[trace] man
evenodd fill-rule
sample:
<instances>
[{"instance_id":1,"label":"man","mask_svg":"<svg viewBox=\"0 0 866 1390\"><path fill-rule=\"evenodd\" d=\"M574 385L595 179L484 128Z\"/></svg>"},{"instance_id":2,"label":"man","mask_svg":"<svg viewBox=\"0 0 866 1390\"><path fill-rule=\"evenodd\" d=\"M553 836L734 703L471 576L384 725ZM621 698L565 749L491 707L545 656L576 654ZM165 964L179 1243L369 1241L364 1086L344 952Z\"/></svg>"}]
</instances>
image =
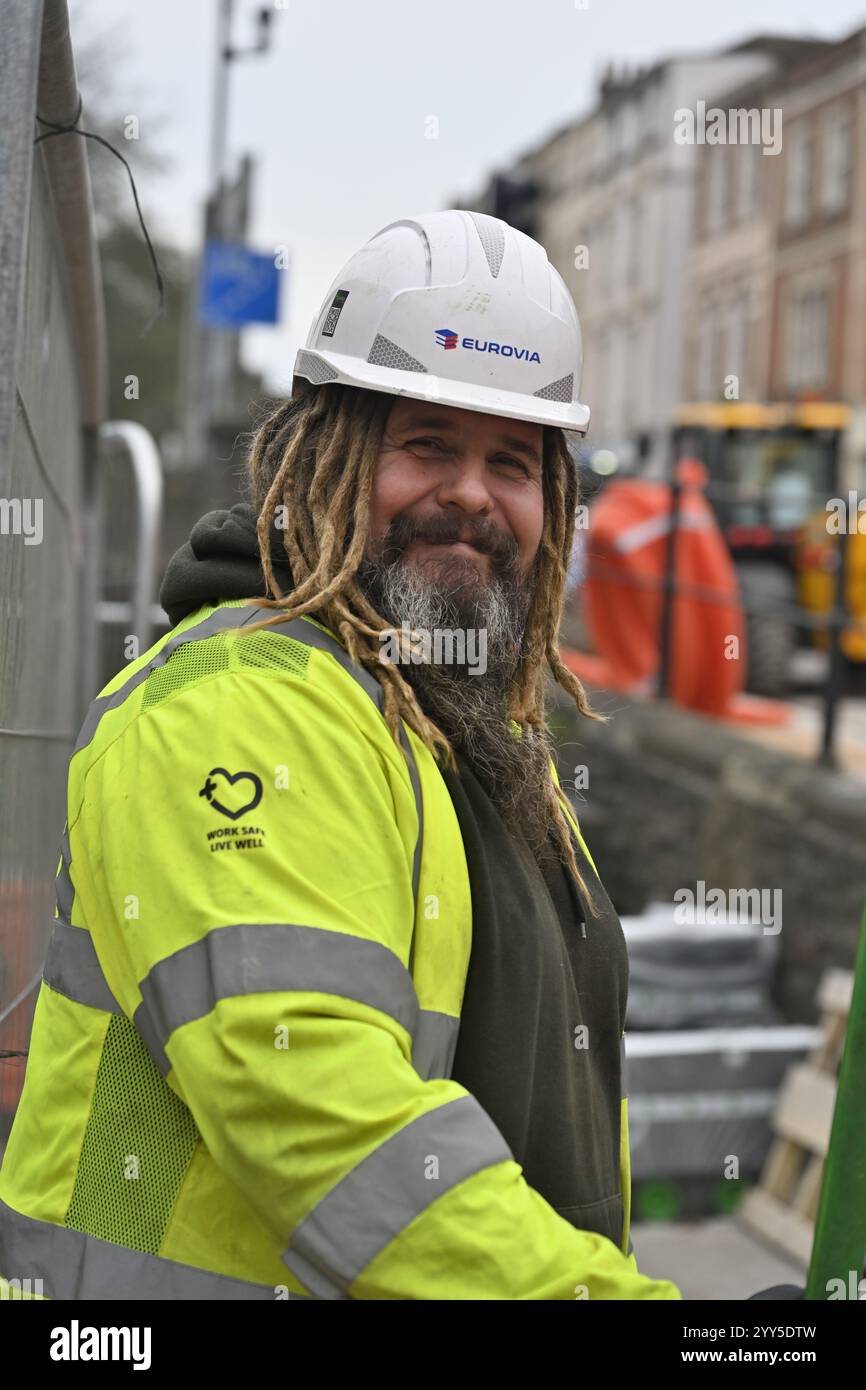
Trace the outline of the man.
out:
<instances>
[{"instance_id":1,"label":"man","mask_svg":"<svg viewBox=\"0 0 866 1390\"><path fill-rule=\"evenodd\" d=\"M434 409L424 401L383 396L379 407L388 412L372 488L369 543L357 576L359 590L380 615L406 633L461 633L464 653L476 633L483 638L484 672L465 658L453 662L451 645L440 660L418 660L420 652L403 651L401 673L413 688L423 712L465 753L474 771L480 772L512 832L528 839L535 855L548 855L551 812L550 748L538 730L528 729L526 738L516 739L509 727L509 703L523 656L528 671L533 670L521 648L533 603L545 616L544 640L556 651L549 582L538 579L544 512L543 426L445 406ZM570 682L587 712L577 681Z\"/></svg>"},{"instance_id":2,"label":"man","mask_svg":"<svg viewBox=\"0 0 866 1390\"><path fill-rule=\"evenodd\" d=\"M390 224L351 259L329 291L296 363L293 397L257 429L249 456L252 502L204 518L170 566L160 596L176 628L106 686L87 718L72 759L55 924L35 1019L26 1084L0 1177L0 1274L41 1279L55 1297L470 1299L679 1298L673 1285L639 1275L629 1239L628 1136L621 1078L627 966L623 936L556 779L544 717L545 667L588 715L583 689L559 659L556 640L577 495L564 429L585 430L589 412L578 400L581 353L575 306L540 245L496 219L452 209Z\"/></svg>"}]
</instances>

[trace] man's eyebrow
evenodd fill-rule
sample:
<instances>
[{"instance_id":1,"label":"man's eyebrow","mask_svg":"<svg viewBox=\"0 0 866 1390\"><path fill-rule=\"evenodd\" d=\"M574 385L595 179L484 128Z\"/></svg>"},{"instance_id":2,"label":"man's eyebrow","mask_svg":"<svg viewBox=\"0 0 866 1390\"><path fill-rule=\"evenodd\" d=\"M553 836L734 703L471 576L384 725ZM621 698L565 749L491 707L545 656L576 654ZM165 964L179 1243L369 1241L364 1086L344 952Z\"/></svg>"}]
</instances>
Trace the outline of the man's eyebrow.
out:
<instances>
[{"instance_id":1,"label":"man's eyebrow","mask_svg":"<svg viewBox=\"0 0 866 1390\"><path fill-rule=\"evenodd\" d=\"M426 416L419 416L411 415L403 428L437 429L453 433L456 427L455 423L447 417L434 415ZM540 465L541 457L538 450L524 440L510 434L502 434L498 436L499 444L510 448L514 451L521 453L533 462Z\"/></svg>"}]
</instances>

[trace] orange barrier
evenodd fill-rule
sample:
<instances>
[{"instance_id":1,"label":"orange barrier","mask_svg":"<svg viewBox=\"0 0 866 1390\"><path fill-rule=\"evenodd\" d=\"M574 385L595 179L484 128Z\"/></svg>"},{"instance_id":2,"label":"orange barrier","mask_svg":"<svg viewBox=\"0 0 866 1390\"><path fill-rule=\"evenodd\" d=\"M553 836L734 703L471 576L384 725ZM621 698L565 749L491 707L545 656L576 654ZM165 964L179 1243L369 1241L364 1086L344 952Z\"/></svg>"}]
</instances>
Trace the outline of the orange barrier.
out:
<instances>
[{"instance_id":1,"label":"orange barrier","mask_svg":"<svg viewBox=\"0 0 866 1390\"><path fill-rule=\"evenodd\" d=\"M584 612L595 650L594 655L562 649L565 663L587 682L640 697L655 694L659 673L663 588L672 520L670 488L664 483L622 479L609 484L591 507L586 572L582 593ZM746 662L746 633L736 571L712 510L702 492L707 473L699 461L688 459L678 463L678 476L682 485L675 552L674 586L711 591L705 598L675 591L672 603L669 696L680 705L717 717L763 723L784 722L790 715L785 705L744 695L742 689Z\"/></svg>"}]
</instances>

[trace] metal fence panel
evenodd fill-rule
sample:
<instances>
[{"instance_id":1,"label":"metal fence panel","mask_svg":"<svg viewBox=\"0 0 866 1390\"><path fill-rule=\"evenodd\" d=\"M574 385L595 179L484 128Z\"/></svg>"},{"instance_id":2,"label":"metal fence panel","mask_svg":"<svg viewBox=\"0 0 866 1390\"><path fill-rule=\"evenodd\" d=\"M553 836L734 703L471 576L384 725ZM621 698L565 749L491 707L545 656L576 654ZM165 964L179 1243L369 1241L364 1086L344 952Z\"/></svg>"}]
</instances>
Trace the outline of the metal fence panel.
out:
<instances>
[{"instance_id":1,"label":"metal fence panel","mask_svg":"<svg viewBox=\"0 0 866 1390\"><path fill-rule=\"evenodd\" d=\"M0 2L0 180L0 389L0 507L0 625L0 1049L25 1050L54 902L54 881L65 814L66 772L78 722L81 636L85 621L81 600L86 551L82 536L84 447L80 377L67 251L62 241L44 146L34 147L36 96L42 38L41 5ZM18 1058L0 1060L0 1140L8 1127L19 1093L25 1064ZM45 16L65 18L65 8L49 2Z\"/></svg>"}]
</instances>

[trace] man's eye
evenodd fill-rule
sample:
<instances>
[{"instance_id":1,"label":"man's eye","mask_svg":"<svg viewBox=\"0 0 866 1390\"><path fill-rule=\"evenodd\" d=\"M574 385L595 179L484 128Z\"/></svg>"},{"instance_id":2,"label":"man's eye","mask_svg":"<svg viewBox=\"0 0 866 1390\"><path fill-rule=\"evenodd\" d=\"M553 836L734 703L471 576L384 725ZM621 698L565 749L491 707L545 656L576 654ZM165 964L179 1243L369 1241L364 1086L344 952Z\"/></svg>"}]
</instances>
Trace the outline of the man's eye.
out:
<instances>
[{"instance_id":1,"label":"man's eye","mask_svg":"<svg viewBox=\"0 0 866 1390\"><path fill-rule=\"evenodd\" d=\"M433 437L418 437L407 441L404 447L409 448L417 447L422 449L428 447L438 452L447 452L440 439ZM519 469L524 475L529 476L530 470L524 462L514 457L506 455L499 455L495 461L506 463L511 467Z\"/></svg>"},{"instance_id":2,"label":"man's eye","mask_svg":"<svg viewBox=\"0 0 866 1390\"><path fill-rule=\"evenodd\" d=\"M438 448L442 448L439 440L429 437L420 437L409 441L408 440L407 447L415 445L432 445Z\"/></svg>"}]
</instances>

